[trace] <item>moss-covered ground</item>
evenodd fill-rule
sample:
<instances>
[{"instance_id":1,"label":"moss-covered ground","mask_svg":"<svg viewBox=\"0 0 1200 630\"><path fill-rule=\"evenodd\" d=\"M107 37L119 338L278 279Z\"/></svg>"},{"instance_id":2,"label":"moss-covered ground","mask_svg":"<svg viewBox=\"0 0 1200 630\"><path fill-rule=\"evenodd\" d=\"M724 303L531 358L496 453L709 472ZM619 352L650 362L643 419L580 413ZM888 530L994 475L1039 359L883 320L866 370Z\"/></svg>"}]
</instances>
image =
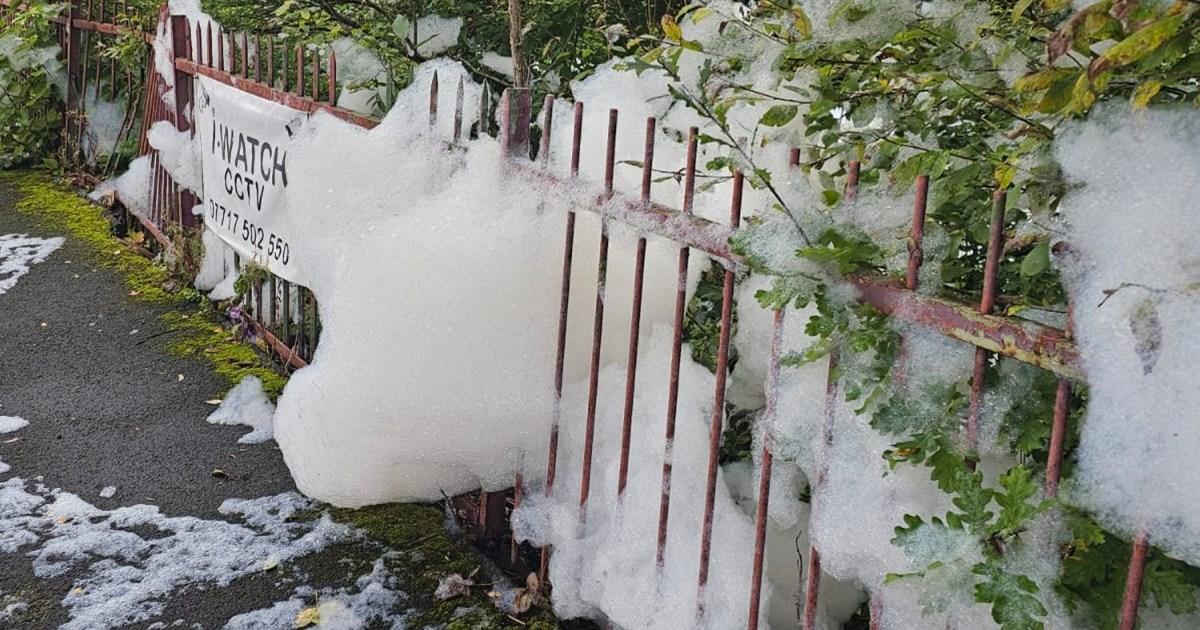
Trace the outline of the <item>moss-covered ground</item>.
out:
<instances>
[{"instance_id":1,"label":"moss-covered ground","mask_svg":"<svg viewBox=\"0 0 1200 630\"><path fill-rule=\"evenodd\" d=\"M242 343L224 326L219 311L185 280L174 278L164 265L147 258L115 235L102 209L56 183L50 176L36 172L0 173L1 177L22 195L14 209L33 217L45 227L64 232L85 245L92 258L89 262L119 274L127 285L131 299L167 306L160 318L171 332L169 348L173 353L206 359L217 374L226 379L230 388L248 375L259 376L268 395L274 398L282 391L286 379L265 356L249 345Z\"/></svg>"}]
</instances>

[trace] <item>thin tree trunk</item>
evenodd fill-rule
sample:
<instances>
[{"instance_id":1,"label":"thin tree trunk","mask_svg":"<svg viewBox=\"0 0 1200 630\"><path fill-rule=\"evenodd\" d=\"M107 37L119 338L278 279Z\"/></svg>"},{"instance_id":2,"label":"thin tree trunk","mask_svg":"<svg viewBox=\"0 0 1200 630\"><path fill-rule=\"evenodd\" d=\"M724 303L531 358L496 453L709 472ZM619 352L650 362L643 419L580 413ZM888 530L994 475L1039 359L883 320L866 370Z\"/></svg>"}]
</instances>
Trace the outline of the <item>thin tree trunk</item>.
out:
<instances>
[{"instance_id":1,"label":"thin tree trunk","mask_svg":"<svg viewBox=\"0 0 1200 630\"><path fill-rule=\"evenodd\" d=\"M510 30L510 43L513 71L513 87L527 87L529 83L528 70L524 59L522 39L523 41L521 9L521 0L508 0L508 10Z\"/></svg>"}]
</instances>

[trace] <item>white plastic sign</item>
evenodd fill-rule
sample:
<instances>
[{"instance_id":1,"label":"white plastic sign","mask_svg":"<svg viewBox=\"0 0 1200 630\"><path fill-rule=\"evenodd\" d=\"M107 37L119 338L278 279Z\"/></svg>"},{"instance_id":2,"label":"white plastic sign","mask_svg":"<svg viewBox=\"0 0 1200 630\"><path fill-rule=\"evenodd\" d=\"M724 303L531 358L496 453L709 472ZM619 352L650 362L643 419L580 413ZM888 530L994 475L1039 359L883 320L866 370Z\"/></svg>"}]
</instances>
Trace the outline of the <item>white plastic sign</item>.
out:
<instances>
[{"instance_id":1,"label":"white plastic sign","mask_svg":"<svg viewBox=\"0 0 1200 630\"><path fill-rule=\"evenodd\" d=\"M302 254L289 236L289 222L286 215L285 192L288 184L287 155L291 137L307 119L306 113L283 106L201 76L196 97L195 120L201 147L204 199L203 212L206 229L212 230L231 246L247 261L252 261L284 279L306 285L299 272Z\"/></svg>"}]
</instances>

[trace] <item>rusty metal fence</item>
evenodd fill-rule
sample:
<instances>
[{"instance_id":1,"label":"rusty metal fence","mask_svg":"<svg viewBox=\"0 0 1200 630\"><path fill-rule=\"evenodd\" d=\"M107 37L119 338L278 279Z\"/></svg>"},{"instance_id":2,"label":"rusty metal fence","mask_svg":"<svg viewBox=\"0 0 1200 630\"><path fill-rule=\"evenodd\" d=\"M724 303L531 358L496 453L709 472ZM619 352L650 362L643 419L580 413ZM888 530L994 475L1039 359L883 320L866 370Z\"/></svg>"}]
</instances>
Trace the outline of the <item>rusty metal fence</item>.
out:
<instances>
[{"instance_id":1,"label":"rusty metal fence","mask_svg":"<svg viewBox=\"0 0 1200 630\"><path fill-rule=\"evenodd\" d=\"M741 172L733 174L728 222L715 222L693 215L698 129L689 132L680 209L652 203L656 119L633 122L646 125L640 196L628 196L613 189L619 111L608 111L602 193L566 208L554 383L556 399L551 425L544 492L549 494L564 471L557 466L560 424L582 421L584 437L580 475L579 514L584 518L590 501L618 501L633 462L629 458L632 422L661 422L668 446L674 437L687 296L686 271L693 251L724 266L720 329L706 474L706 490L696 587L701 594L708 582L714 506L724 414L736 270L744 263L729 247L729 238L740 224L744 180ZM170 229L194 227L192 194L171 180L144 137L154 122L167 121L181 131L191 131L192 77L205 76L252 95L305 112L323 111L365 128L378 121L336 106L337 62L334 53L256 35L234 34L190 24L185 16L169 16L164 6L157 26L171 43L176 107L167 109L161 96L169 87L148 63L140 153L152 155L152 212L139 220L167 248ZM1000 262L1004 251L1005 191L994 192L982 296L978 304L968 304L917 293L930 178L921 176L914 193L907 272L903 281L870 275L852 275L861 300L886 315L975 347L966 429L968 443L976 441L985 385L984 372L995 355L1049 370L1058 377L1044 490L1048 498L1057 494L1073 384L1083 380L1078 351L1068 331L994 313ZM672 350L668 386L668 408L662 418L635 418L633 412L646 255L646 236L636 241L634 267L617 497L594 497L590 487L604 317L625 316L604 312L609 251L607 230L602 230L596 261L574 260L575 216L578 208L603 213L603 221L621 221L677 244L679 280L676 290ZM552 133L552 97L546 97L543 122L533 122L530 91L509 88L498 101L501 148L513 175L554 182L579 175L585 103L574 103L568 173L551 173L548 158ZM313 356L319 331L314 298L308 289L269 275L256 278L244 304L257 331L290 366L303 367ZM113 12L74 1L60 23L70 75L65 132L70 138L81 92L100 89L102 62L90 63L83 38L118 33L122 27L103 21ZM570 303L576 299L595 300L587 408L584 418L562 418L561 403ZM754 553L745 561L753 567L746 627L757 629L761 599L773 445L768 434L761 454L754 523ZM503 533L505 512L519 505L527 489L518 473L511 493L483 493L471 515L493 541ZM1134 536L1119 626L1123 630L1135 628L1148 547L1145 534ZM787 312L775 310L763 422L770 426L778 409L783 330ZM815 628L821 573L820 548L807 549L803 628ZM663 465L657 545L659 564L670 531L672 460L668 449ZM838 391L835 352L832 356L825 403L825 444L834 443L833 418ZM571 271L579 264L594 264L598 283L594 297L572 294ZM459 85L450 147L462 138L463 89ZM439 120L437 75L430 86L430 125ZM847 198L857 195L858 162L848 163ZM540 131L540 149L531 163L531 127ZM882 604L871 602L871 628L878 628ZM539 573L545 578L551 549L541 549ZM822 478L812 480L812 493L821 493ZM486 90L480 107L485 119L489 107ZM519 545L506 541L515 563ZM799 165L799 151L792 149L790 164Z\"/></svg>"}]
</instances>

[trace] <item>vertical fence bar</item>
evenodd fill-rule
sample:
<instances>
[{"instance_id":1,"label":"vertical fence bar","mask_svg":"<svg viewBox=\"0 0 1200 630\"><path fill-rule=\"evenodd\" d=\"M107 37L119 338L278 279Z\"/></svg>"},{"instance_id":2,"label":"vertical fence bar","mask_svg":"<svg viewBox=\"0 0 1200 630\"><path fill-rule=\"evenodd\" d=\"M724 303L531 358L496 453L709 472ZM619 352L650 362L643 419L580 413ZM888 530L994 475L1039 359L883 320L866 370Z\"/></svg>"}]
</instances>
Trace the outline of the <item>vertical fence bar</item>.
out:
<instances>
[{"instance_id":1,"label":"vertical fence bar","mask_svg":"<svg viewBox=\"0 0 1200 630\"><path fill-rule=\"evenodd\" d=\"M304 96L305 86L305 68L304 61L305 57L302 43L297 42L295 53L295 73L296 77L294 93L300 96Z\"/></svg>"},{"instance_id":2,"label":"vertical fence bar","mask_svg":"<svg viewBox=\"0 0 1200 630\"><path fill-rule=\"evenodd\" d=\"M193 88L191 76L176 68L174 72L175 106L174 116L176 129L181 132L192 132L193 128L191 112L193 104ZM172 37L172 59L188 58L190 50L189 38L191 30L186 16L177 15L169 17ZM198 202L193 192L185 189L180 189L176 198L179 208L179 223L187 229L196 225L196 216L190 211Z\"/></svg>"},{"instance_id":3,"label":"vertical fence bar","mask_svg":"<svg viewBox=\"0 0 1200 630\"><path fill-rule=\"evenodd\" d=\"M814 499L822 487L834 438L833 431L835 423L839 391L837 375L840 354L836 342L829 354L827 384L824 405L823 448L816 478L813 482L811 491ZM805 586L804 612L802 630L816 630L816 615L821 579L821 560L820 553L814 542L810 540L809 555L806 567L807 579ZM857 198L860 169L860 163L856 160L852 160L847 163L847 179L845 187L845 199L853 203ZM798 160L798 154L793 154L793 160Z\"/></svg>"},{"instance_id":4,"label":"vertical fence bar","mask_svg":"<svg viewBox=\"0 0 1200 630\"><path fill-rule=\"evenodd\" d=\"M1124 590L1120 618L1120 630L1134 630L1137 625L1138 610L1142 593L1143 581L1148 552L1148 540L1145 531L1140 531L1135 535L1132 545L1131 557Z\"/></svg>"},{"instance_id":5,"label":"vertical fence bar","mask_svg":"<svg viewBox=\"0 0 1200 630\"><path fill-rule=\"evenodd\" d=\"M460 74L456 91L455 108L453 122L452 140L456 143L460 142L462 129L464 101L464 76Z\"/></svg>"},{"instance_id":6,"label":"vertical fence bar","mask_svg":"<svg viewBox=\"0 0 1200 630\"><path fill-rule=\"evenodd\" d=\"M724 275L720 332L716 367L714 397L709 439L708 465L704 512L702 526L698 578L697 613L702 616L704 611L705 593L708 579L719 455L720 444L725 413L724 409L726 380L728 373L728 358L732 321L732 306L735 274L731 266L727 266ZM734 172L732 197L730 211L730 228L737 229L740 224L743 186L744 178L740 169Z\"/></svg>"},{"instance_id":7,"label":"vertical fence bar","mask_svg":"<svg viewBox=\"0 0 1200 630\"><path fill-rule=\"evenodd\" d=\"M66 57L67 75L63 127L63 151L64 161L69 164L73 157L73 152L71 146L72 139L78 134L79 121L76 113L80 106L80 92L76 83L76 78L79 74L82 41L81 30L75 26L75 22L80 16L79 0L70 0L65 21Z\"/></svg>"},{"instance_id":8,"label":"vertical fence bar","mask_svg":"<svg viewBox=\"0 0 1200 630\"><path fill-rule=\"evenodd\" d=\"M327 102L331 105L337 105L337 70L336 53L331 46L328 57L327 82Z\"/></svg>"},{"instance_id":9,"label":"vertical fence bar","mask_svg":"<svg viewBox=\"0 0 1200 630\"><path fill-rule=\"evenodd\" d=\"M639 236L636 245L632 306L630 324L630 334L628 347L624 405L623 412L617 495L619 499L623 496L627 482L635 393L642 307L645 264L647 241L644 236ZM652 188L656 125L656 120L653 116L646 119L642 170L641 201L644 206L650 205Z\"/></svg>"},{"instance_id":10,"label":"vertical fence bar","mask_svg":"<svg viewBox=\"0 0 1200 630\"><path fill-rule=\"evenodd\" d=\"M270 274L269 279L269 285L270 297L269 301L270 309L270 314L267 326L270 331L274 334L277 326L278 314L278 287L277 278L274 274Z\"/></svg>"},{"instance_id":11,"label":"vertical fence bar","mask_svg":"<svg viewBox=\"0 0 1200 630\"><path fill-rule=\"evenodd\" d=\"M254 81L261 83L262 81L262 38L260 34L255 34L254 68Z\"/></svg>"},{"instance_id":12,"label":"vertical fence bar","mask_svg":"<svg viewBox=\"0 0 1200 630\"><path fill-rule=\"evenodd\" d=\"M429 116L429 126L432 128L436 126L438 114L439 80L438 72L435 70L430 84L429 107L428 106Z\"/></svg>"},{"instance_id":13,"label":"vertical fence bar","mask_svg":"<svg viewBox=\"0 0 1200 630\"><path fill-rule=\"evenodd\" d=\"M758 630L761 605L761 596L765 559L765 550L773 460L773 441L774 427L778 412L778 400L785 312L782 307L773 311L772 339L765 390L766 402L763 415L764 437L760 462L758 493L755 514L755 533L747 630ZM789 154L789 167L794 170L799 164L800 151L794 147Z\"/></svg>"},{"instance_id":14,"label":"vertical fence bar","mask_svg":"<svg viewBox=\"0 0 1200 630\"><path fill-rule=\"evenodd\" d=\"M1002 190L997 190L993 196L992 212L986 256L981 300L978 311L983 314L990 314L994 305L997 289L999 263L1003 247L1003 239L1004 215L1006 207L1006 193ZM966 438L969 449L974 449L977 443L984 388L984 379L990 354L986 349L976 347L970 394L966 432ZM974 461L969 459L968 463L973 469Z\"/></svg>"},{"instance_id":15,"label":"vertical fence bar","mask_svg":"<svg viewBox=\"0 0 1200 630\"><path fill-rule=\"evenodd\" d=\"M676 297L674 317L672 351L669 378L668 400L666 412L663 468L660 490L660 507L656 547L656 570L662 572L665 560L665 549L669 518L671 492L670 488L673 462L673 446L676 422L684 321L687 299L687 270L689 265L690 247L680 247L678 255ZM683 209L684 214L690 215L693 210L698 127L691 127L689 131L685 167Z\"/></svg>"},{"instance_id":16,"label":"vertical fence bar","mask_svg":"<svg viewBox=\"0 0 1200 630\"><path fill-rule=\"evenodd\" d=\"M777 417L778 396L784 320L784 308L774 310L773 318L772 339L766 386L767 399L762 420L764 424L764 441L761 455L757 501L755 513L755 532L749 610L747 621L747 630L757 630L759 625L762 586L765 558L765 550L773 460L773 440L774 424Z\"/></svg>"},{"instance_id":17,"label":"vertical fence bar","mask_svg":"<svg viewBox=\"0 0 1200 630\"><path fill-rule=\"evenodd\" d=\"M593 335L585 429L579 502L579 519L581 524L585 521L587 504L590 494L591 473L602 341L605 290L609 241L607 220L601 216L601 231L597 267L597 284L595 301ZM604 185L606 196L611 196L613 190L618 110L610 108L605 166Z\"/></svg>"},{"instance_id":18,"label":"vertical fence bar","mask_svg":"<svg viewBox=\"0 0 1200 630\"><path fill-rule=\"evenodd\" d=\"M217 46L216 55L216 68L221 71L225 71L225 34L222 28L218 25L216 32L216 42Z\"/></svg>"},{"instance_id":19,"label":"vertical fence bar","mask_svg":"<svg viewBox=\"0 0 1200 630\"><path fill-rule=\"evenodd\" d=\"M275 86L275 70L274 55L275 43L273 35L268 35L266 39L267 45L267 82L273 89Z\"/></svg>"},{"instance_id":20,"label":"vertical fence bar","mask_svg":"<svg viewBox=\"0 0 1200 630\"><path fill-rule=\"evenodd\" d=\"M319 78L320 74L321 58L319 50L314 46L312 53L312 71L311 75L312 91L312 99L316 101L320 100L320 83Z\"/></svg>"},{"instance_id":21,"label":"vertical fence bar","mask_svg":"<svg viewBox=\"0 0 1200 630\"><path fill-rule=\"evenodd\" d=\"M923 244L924 229L929 185L929 175L919 175L916 181L916 190L912 222L910 230L909 255L907 263L906 288L910 290L916 290L919 279L919 271L924 259Z\"/></svg>"},{"instance_id":22,"label":"vertical fence bar","mask_svg":"<svg viewBox=\"0 0 1200 630\"><path fill-rule=\"evenodd\" d=\"M570 297L571 278L576 215L574 210L568 209L565 229L563 262L560 289L560 303L554 384L555 391L548 454L545 494L548 498L552 494L556 473L564 370ZM578 175L583 119L583 103L575 102L574 110L570 174L573 179ZM548 95L546 101L541 158L544 167L548 167L552 110L552 96ZM548 570L549 550L544 546L540 552L539 575L541 583L545 583Z\"/></svg>"}]
</instances>

